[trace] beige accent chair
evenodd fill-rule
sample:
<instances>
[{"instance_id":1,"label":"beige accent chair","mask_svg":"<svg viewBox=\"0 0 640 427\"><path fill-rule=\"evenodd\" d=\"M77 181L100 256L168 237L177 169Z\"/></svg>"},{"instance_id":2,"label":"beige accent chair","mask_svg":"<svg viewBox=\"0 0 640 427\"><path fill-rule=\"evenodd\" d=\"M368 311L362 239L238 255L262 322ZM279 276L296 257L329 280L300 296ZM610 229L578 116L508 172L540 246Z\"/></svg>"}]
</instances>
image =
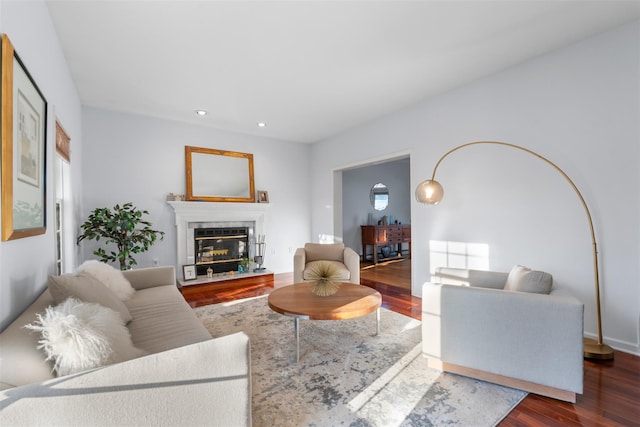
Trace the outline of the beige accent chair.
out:
<instances>
[{"instance_id":1,"label":"beige accent chair","mask_svg":"<svg viewBox=\"0 0 640 427\"><path fill-rule=\"evenodd\" d=\"M339 280L343 282L348 282L360 284L360 257L355 251L347 247L342 243L326 244L308 243L302 248L298 248L294 255L294 283L300 283L309 280L307 276L309 267L320 261L328 261L337 267L340 275Z\"/></svg>"}]
</instances>

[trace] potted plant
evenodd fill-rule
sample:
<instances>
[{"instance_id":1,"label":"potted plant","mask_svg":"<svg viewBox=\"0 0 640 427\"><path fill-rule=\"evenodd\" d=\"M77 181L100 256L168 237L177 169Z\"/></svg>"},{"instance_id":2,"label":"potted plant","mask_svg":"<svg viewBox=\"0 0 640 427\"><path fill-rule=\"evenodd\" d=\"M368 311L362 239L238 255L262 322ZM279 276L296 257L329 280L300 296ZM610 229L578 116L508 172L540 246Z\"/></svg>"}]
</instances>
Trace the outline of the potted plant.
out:
<instances>
[{"instance_id":1,"label":"potted plant","mask_svg":"<svg viewBox=\"0 0 640 427\"><path fill-rule=\"evenodd\" d=\"M138 264L132 255L147 251L155 242L159 236L163 240L164 232L152 229L150 222L142 219L142 215L149 215L147 210L139 210L131 202L116 206L112 209L108 208L95 208L81 227L84 232L76 238L78 244L84 239L100 241L104 237L106 245L113 243L117 246L117 252L111 250L109 254L102 246L92 253L99 257L101 261L105 263L119 261L121 271L129 269Z\"/></svg>"}]
</instances>

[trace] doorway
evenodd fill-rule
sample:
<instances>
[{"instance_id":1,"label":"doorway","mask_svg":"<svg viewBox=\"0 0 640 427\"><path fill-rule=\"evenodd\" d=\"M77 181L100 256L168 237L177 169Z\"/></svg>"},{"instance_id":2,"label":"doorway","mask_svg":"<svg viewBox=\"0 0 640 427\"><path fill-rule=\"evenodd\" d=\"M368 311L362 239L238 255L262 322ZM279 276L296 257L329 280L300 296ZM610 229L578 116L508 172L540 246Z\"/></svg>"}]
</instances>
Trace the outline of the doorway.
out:
<instances>
[{"instance_id":1,"label":"doorway","mask_svg":"<svg viewBox=\"0 0 640 427\"><path fill-rule=\"evenodd\" d=\"M397 260L398 265L391 267L392 262L383 263L373 266L371 260L372 247L363 250L361 226L374 225L381 223L411 225L411 203L410 154L401 154L343 168L334 172L334 235L339 236L344 244L361 255L362 276L374 276L376 281L393 286L411 288L411 259ZM399 275L382 273L393 269L405 271ZM385 203L380 204L381 198L385 199ZM381 188L385 194L381 197ZM386 249L380 246L377 250Z\"/></svg>"}]
</instances>

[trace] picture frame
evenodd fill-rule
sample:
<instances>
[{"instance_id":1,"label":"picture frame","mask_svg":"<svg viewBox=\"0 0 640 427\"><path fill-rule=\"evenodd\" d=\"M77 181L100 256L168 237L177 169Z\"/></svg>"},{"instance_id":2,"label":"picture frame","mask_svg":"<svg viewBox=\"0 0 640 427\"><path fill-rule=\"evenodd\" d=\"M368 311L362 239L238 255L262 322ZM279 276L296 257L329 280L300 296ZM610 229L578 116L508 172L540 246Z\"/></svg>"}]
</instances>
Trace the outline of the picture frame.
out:
<instances>
[{"instance_id":1,"label":"picture frame","mask_svg":"<svg viewBox=\"0 0 640 427\"><path fill-rule=\"evenodd\" d=\"M46 154L47 120L47 101L16 52L7 35L1 34L1 51L2 61L1 76L2 94L0 104L0 115L2 142L1 146L2 226L2 242L46 233Z\"/></svg>"},{"instance_id":2,"label":"picture frame","mask_svg":"<svg viewBox=\"0 0 640 427\"><path fill-rule=\"evenodd\" d=\"M197 271L196 266L195 264L191 264L189 265L183 265L183 277L185 281L194 280L198 279L197 278Z\"/></svg>"},{"instance_id":3,"label":"picture frame","mask_svg":"<svg viewBox=\"0 0 640 427\"><path fill-rule=\"evenodd\" d=\"M258 203L269 203L269 196L267 191L259 191L257 192L258 196L257 199Z\"/></svg>"}]
</instances>

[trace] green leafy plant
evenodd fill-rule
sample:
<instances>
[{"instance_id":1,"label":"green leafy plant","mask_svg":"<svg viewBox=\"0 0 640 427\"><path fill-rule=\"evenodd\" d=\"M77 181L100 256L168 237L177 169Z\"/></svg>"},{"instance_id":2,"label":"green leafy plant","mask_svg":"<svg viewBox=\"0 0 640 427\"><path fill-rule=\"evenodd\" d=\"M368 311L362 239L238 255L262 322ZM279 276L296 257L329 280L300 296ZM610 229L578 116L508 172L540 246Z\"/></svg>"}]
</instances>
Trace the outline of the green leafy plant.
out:
<instances>
[{"instance_id":1,"label":"green leafy plant","mask_svg":"<svg viewBox=\"0 0 640 427\"><path fill-rule=\"evenodd\" d=\"M158 237L162 240L165 233L161 231L152 229L150 222L142 219L143 215L150 214L145 210L138 210L131 202L111 208L95 208L81 227L83 232L77 239L78 245L84 239L100 241L103 237L106 245L115 244L118 252L112 251L108 252L102 246L92 253L99 257L101 261L105 263L119 261L121 271L138 264L132 255L147 251L150 246L154 244Z\"/></svg>"}]
</instances>

